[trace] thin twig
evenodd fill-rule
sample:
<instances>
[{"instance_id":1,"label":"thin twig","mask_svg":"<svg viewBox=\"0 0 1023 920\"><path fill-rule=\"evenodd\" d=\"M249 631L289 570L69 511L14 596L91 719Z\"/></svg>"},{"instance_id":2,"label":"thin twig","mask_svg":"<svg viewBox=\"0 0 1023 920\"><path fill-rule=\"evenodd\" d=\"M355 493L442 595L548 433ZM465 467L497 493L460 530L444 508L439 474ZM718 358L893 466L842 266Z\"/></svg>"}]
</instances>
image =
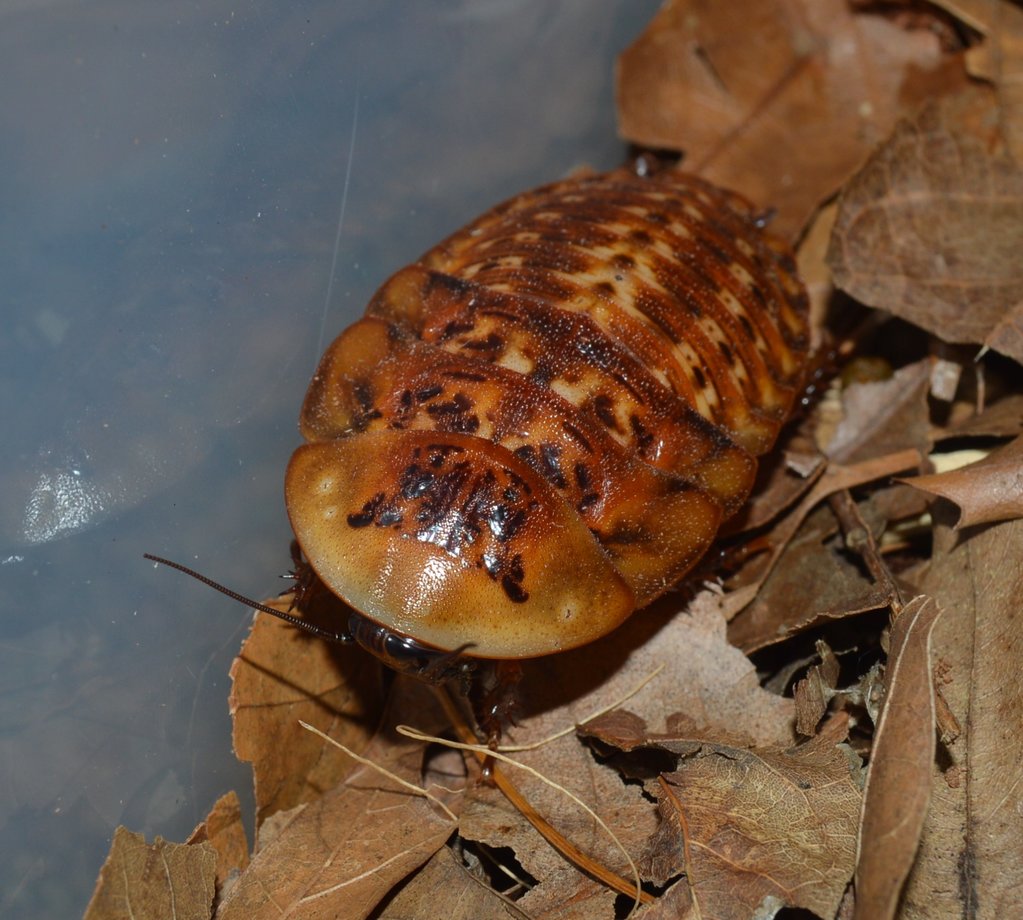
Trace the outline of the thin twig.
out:
<instances>
[{"instance_id":1,"label":"thin twig","mask_svg":"<svg viewBox=\"0 0 1023 920\"><path fill-rule=\"evenodd\" d=\"M875 581L888 597L894 615L898 616L904 605L901 593L878 547L872 531L863 518L848 489L844 489L829 496L828 500L830 508L836 516L844 535L847 547L860 555Z\"/></svg>"},{"instance_id":2,"label":"thin twig","mask_svg":"<svg viewBox=\"0 0 1023 920\"><path fill-rule=\"evenodd\" d=\"M515 753L539 749L559 739L576 731L579 725L583 725L619 707L625 702L638 693L659 674L663 671L666 666L662 664L644 678L635 686L616 700L592 713L575 724L568 726L560 731L536 741L521 744L507 745L501 745L496 749L503 753Z\"/></svg>"},{"instance_id":3,"label":"thin twig","mask_svg":"<svg viewBox=\"0 0 1023 920\"><path fill-rule=\"evenodd\" d=\"M445 811L452 821L457 823L458 818L441 799L421 787L407 781L370 760L357 754L319 729L299 719L299 725L338 748L355 761L376 771L394 781L414 794L425 798L433 802Z\"/></svg>"}]
</instances>

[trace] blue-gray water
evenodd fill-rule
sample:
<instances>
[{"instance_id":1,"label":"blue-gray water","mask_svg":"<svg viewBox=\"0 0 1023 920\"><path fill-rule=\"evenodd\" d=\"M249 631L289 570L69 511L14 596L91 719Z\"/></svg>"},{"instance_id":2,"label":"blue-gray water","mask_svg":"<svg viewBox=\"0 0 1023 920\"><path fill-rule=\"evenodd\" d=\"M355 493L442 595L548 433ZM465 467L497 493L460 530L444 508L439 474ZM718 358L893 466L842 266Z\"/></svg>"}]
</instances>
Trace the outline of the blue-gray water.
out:
<instances>
[{"instance_id":1,"label":"blue-gray water","mask_svg":"<svg viewBox=\"0 0 1023 920\"><path fill-rule=\"evenodd\" d=\"M250 773L230 752L226 673L249 621L245 610L175 573L142 561L143 550L168 555L256 597L276 591L289 562L281 474L297 439L297 407L322 345L357 315L382 278L492 202L586 162L603 168L621 162L624 147L615 137L611 76L614 55L639 32L658 4L653 0L456 0L412 4L374 0L314 2L15 2L0 8L0 422L0 917L74 917L83 911L116 824L181 841L220 794L235 787L251 812Z\"/></svg>"}]
</instances>

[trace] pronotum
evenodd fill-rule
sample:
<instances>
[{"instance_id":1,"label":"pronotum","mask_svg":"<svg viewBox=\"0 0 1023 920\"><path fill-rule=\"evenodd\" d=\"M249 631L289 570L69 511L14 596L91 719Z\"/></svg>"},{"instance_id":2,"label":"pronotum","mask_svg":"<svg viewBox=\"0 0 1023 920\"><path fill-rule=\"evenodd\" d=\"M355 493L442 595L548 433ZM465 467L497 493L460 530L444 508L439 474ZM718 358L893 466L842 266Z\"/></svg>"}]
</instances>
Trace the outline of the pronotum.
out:
<instances>
[{"instance_id":1,"label":"pronotum","mask_svg":"<svg viewBox=\"0 0 1023 920\"><path fill-rule=\"evenodd\" d=\"M807 300L788 248L766 232L752 207L738 196L672 169L624 169L549 184L500 204L391 277L374 296L363 318L344 331L325 353L308 389L299 422L306 444L296 450L286 473L286 504L299 546L319 581L358 612L347 632L397 662L430 649L457 650L473 658L516 659L548 655L599 639L675 584L706 553L722 521L741 507L753 483L757 456L771 448L801 385L808 347Z\"/></svg>"}]
</instances>

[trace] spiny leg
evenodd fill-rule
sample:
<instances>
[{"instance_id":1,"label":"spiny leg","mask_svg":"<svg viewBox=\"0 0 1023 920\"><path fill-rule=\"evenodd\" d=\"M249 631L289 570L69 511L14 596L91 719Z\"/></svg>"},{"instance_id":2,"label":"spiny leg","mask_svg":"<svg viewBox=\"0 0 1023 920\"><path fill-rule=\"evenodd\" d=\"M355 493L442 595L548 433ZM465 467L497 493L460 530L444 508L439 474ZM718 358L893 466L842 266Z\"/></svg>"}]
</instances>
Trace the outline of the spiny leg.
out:
<instances>
[{"instance_id":1,"label":"spiny leg","mask_svg":"<svg viewBox=\"0 0 1023 920\"><path fill-rule=\"evenodd\" d=\"M499 747L504 724L513 724L520 703L518 689L523 673L521 661L514 659L489 661L489 667L479 670L470 688L469 698L478 729L485 738L488 747L494 751ZM484 761L482 769L482 778L489 782L492 776L493 758L488 756Z\"/></svg>"}]
</instances>

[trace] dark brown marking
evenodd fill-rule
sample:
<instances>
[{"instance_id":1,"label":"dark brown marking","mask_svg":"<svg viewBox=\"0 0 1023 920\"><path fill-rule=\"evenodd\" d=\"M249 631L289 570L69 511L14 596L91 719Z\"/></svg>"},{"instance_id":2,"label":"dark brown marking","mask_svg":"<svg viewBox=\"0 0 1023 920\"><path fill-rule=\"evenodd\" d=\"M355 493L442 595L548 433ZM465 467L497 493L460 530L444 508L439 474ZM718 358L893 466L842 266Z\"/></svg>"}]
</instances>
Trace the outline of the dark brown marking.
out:
<instances>
[{"instance_id":1,"label":"dark brown marking","mask_svg":"<svg viewBox=\"0 0 1023 920\"><path fill-rule=\"evenodd\" d=\"M566 420L562 425L562 429L588 453L593 454L593 448L589 441L581 431L575 426Z\"/></svg>"},{"instance_id":2,"label":"dark brown marking","mask_svg":"<svg viewBox=\"0 0 1023 920\"><path fill-rule=\"evenodd\" d=\"M356 380L352 385L352 392L358 406L363 415L367 414L372 409L374 400L371 388L367 382L362 380Z\"/></svg>"},{"instance_id":3,"label":"dark brown marking","mask_svg":"<svg viewBox=\"0 0 1023 920\"><path fill-rule=\"evenodd\" d=\"M439 337L441 341L445 341L463 334L473 331L476 324L469 322L461 322L455 321L445 325Z\"/></svg>"},{"instance_id":4,"label":"dark brown marking","mask_svg":"<svg viewBox=\"0 0 1023 920\"><path fill-rule=\"evenodd\" d=\"M412 500L420 497L431 487L436 474L420 467L418 463L412 463L402 473L399 479L399 492L402 497L408 500ZM381 492L380 498L384 497Z\"/></svg>"},{"instance_id":5,"label":"dark brown marking","mask_svg":"<svg viewBox=\"0 0 1023 920\"><path fill-rule=\"evenodd\" d=\"M442 393L444 389L438 385L432 385L416 392L415 397L417 401L424 402L429 400Z\"/></svg>"},{"instance_id":6,"label":"dark brown marking","mask_svg":"<svg viewBox=\"0 0 1023 920\"><path fill-rule=\"evenodd\" d=\"M602 393L593 398L591 405L595 414L605 426L616 431L620 431L620 426L614 411L614 402L610 397Z\"/></svg>"},{"instance_id":7,"label":"dark brown marking","mask_svg":"<svg viewBox=\"0 0 1023 920\"><path fill-rule=\"evenodd\" d=\"M522 582L525 576L522 566L521 555L515 554L508 563L508 570L501 578L501 585L507 596L515 603L523 603L528 600L529 595L522 586Z\"/></svg>"},{"instance_id":8,"label":"dark brown marking","mask_svg":"<svg viewBox=\"0 0 1023 920\"><path fill-rule=\"evenodd\" d=\"M540 455L542 462L543 473L547 479L560 489L566 488L567 483L559 463L560 448L556 445L541 442L540 449Z\"/></svg>"},{"instance_id":9,"label":"dark brown marking","mask_svg":"<svg viewBox=\"0 0 1023 920\"><path fill-rule=\"evenodd\" d=\"M372 524L377 510L385 499L385 494L381 492L376 494L364 504L360 512L352 513L347 516L347 523L354 528L360 528L368 526Z\"/></svg>"},{"instance_id":10,"label":"dark brown marking","mask_svg":"<svg viewBox=\"0 0 1023 920\"><path fill-rule=\"evenodd\" d=\"M483 352L486 351L499 351L504 345L502 337L495 332L491 332L484 339L471 339L461 343L461 348L466 350Z\"/></svg>"},{"instance_id":11,"label":"dark brown marking","mask_svg":"<svg viewBox=\"0 0 1023 920\"><path fill-rule=\"evenodd\" d=\"M645 427L640 419L637 415L633 414L630 417L630 425L634 434L638 449L641 454L647 454L654 441L654 437Z\"/></svg>"}]
</instances>

